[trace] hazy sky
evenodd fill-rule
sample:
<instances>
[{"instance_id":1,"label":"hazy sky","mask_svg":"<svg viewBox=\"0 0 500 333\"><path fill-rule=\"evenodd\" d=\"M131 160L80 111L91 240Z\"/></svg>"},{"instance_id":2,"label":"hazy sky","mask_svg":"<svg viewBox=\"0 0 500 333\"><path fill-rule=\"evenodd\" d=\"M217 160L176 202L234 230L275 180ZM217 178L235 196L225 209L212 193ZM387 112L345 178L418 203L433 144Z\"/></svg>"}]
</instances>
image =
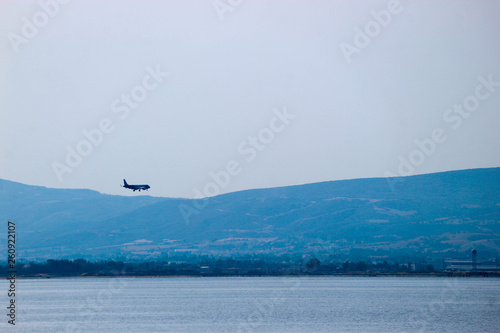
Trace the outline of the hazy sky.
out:
<instances>
[{"instance_id":1,"label":"hazy sky","mask_svg":"<svg viewBox=\"0 0 500 333\"><path fill-rule=\"evenodd\" d=\"M138 195L119 187L124 177L132 184L151 184L150 196L194 197L197 189L207 195L253 188L281 186L331 180L426 173L460 169L500 166L500 1L246 1L68 1L0 1L0 178L30 184L61 188L88 188L111 194Z\"/></svg>"}]
</instances>

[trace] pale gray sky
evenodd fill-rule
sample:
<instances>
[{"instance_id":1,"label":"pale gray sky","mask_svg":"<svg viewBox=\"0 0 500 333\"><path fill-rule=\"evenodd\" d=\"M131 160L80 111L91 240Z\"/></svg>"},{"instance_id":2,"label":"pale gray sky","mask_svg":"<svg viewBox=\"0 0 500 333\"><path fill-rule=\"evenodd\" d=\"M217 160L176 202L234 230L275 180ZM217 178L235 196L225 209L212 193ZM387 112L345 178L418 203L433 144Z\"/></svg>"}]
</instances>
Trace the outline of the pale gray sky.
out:
<instances>
[{"instance_id":1,"label":"pale gray sky","mask_svg":"<svg viewBox=\"0 0 500 333\"><path fill-rule=\"evenodd\" d=\"M404 174L417 174L460 169L500 166L500 83L500 38L500 1L358 1L68 1L0 1L0 178L30 184L61 188L88 188L111 194L133 195L118 186L125 177L131 184L151 184L150 196L193 197L195 188L208 195L253 188L281 186L331 180ZM107 131L92 144L82 132L101 126ZM88 154L69 166L66 147ZM218 185L209 174L226 169L228 163L233 174L222 175ZM436 142L420 148L414 140L429 140L434 130ZM453 106L465 103L470 111L453 111ZM134 93L129 107L120 98ZM149 72L169 73L154 79ZM289 120L276 118L286 110Z\"/></svg>"}]
</instances>

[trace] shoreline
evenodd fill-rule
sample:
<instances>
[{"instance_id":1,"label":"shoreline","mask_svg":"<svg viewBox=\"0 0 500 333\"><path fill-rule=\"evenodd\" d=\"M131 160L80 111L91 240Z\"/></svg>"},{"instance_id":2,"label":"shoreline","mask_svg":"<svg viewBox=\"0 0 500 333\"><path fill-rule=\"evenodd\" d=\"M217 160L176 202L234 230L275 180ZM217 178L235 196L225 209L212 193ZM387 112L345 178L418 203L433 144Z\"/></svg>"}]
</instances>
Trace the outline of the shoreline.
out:
<instances>
[{"instance_id":1,"label":"shoreline","mask_svg":"<svg viewBox=\"0 0 500 333\"><path fill-rule=\"evenodd\" d=\"M403 273L399 272L389 273L344 273L322 274L263 274L259 275L239 274L220 274L216 275L210 274L182 275L157 275L153 274L149 275L132 274L128 275L124 274L86 275L51 275L47 274L27 275L16 275L16 279L45 279L80 278L163 278L168 277L177 278L181 277L204 278L235 277L246 277L250 278L255 277L295 277L299 278L306 277L437 277L442 278L440 277L486 278L491 278L500 277L500 271L469 272L467 271L441 271L443 272ZM8 274L1 278L7 278Z\"/></svg>"}]
</instances>

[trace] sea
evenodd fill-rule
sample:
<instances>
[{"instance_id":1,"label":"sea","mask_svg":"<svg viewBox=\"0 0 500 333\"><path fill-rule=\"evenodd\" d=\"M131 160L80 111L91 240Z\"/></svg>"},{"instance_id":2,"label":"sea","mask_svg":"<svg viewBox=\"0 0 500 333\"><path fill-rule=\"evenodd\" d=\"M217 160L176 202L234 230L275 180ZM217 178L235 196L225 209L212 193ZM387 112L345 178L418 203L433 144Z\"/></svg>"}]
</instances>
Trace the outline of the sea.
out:
<instances>
[{"instance_id":1,"label":"sea","mask_svg":"<svg viewBox=\"0 0 500 333\"><path fill-rule=\"evenodd\" d=\"M78 278L16 279L15 325L9 324L9 282L3 278L0 284L2 316L0 332L111 332L115 333L140 332L388 332L500 332L500 278L392 277L135 277L131 278L112 277L108 278Z\"/></svg>"}]
</instances>

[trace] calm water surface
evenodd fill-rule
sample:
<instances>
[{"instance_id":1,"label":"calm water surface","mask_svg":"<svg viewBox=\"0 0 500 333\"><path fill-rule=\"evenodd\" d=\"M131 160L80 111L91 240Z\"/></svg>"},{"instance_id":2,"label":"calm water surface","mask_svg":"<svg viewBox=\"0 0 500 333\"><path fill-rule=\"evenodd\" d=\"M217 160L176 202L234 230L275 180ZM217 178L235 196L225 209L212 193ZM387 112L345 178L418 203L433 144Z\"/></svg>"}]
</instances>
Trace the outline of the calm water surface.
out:
<instances>
[{"instance_id":1,"label":"calm water surface","mask_svg":"<svg viewBox=\"0 0 500 333\"><path fill-rule=\"evenodd\" d=\"M449 278L343 277L246 277L215 278L200 277L196 278L92 278L17 280L17 315L15 328L7 324L7 281L2 280L0 284L3 313L0 332L215 332L500 332L500 278Z\"/></svg>"}]
</instances>

